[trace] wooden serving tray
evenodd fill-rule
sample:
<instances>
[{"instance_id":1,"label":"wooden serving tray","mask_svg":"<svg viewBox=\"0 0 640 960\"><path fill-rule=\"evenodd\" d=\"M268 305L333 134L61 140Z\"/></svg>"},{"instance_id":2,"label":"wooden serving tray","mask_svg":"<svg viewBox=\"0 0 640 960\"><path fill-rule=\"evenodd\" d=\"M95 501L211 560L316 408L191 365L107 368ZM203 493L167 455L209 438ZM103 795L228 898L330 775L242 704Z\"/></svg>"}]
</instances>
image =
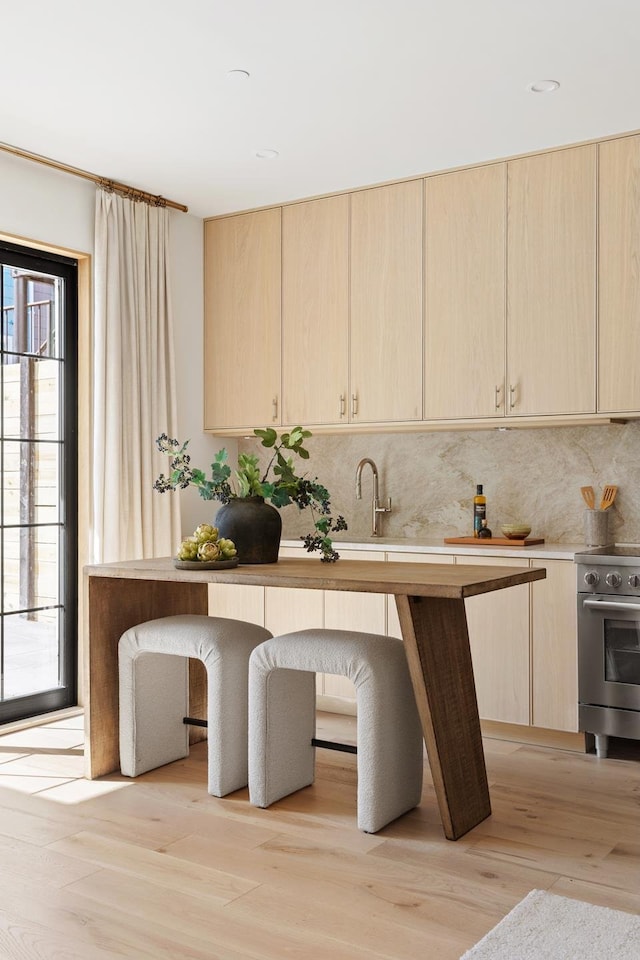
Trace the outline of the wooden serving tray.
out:
<instances>
[{"instance_id":1,"label":"wooden serving tray","mask_svg":"<svg viewBox=\"0 0 640 960\"><path fill-rule=\"evenodd\" d=\"M529 537L520 539L500 538L450 537L452 538L444 538L445 543L465 544L479 546L491 545L502 546L522 547L544 543L544 538L535 538Z\"/></svg>"}]
</instances>

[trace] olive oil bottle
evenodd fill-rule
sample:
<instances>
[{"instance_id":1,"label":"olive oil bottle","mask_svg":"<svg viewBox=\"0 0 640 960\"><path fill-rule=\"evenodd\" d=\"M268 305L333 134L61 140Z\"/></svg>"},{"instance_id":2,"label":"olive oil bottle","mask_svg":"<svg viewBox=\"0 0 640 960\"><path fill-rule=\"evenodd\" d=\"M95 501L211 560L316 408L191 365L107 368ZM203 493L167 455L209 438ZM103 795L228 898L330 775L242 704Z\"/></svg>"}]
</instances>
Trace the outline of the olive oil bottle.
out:
<instances>
[{"instance_id":1,"label":"olive oil bottle","mask_svg":"<svg viewBox=\"0 0 640 960\"><path fill-rule=\"evenodd\" d=\"M477 484L476 493L473 503L474 531L474 537L477 538L483 525L482 522L486 517L486 497L483 493L483 484Z\"/></svg>"}]
</instances>

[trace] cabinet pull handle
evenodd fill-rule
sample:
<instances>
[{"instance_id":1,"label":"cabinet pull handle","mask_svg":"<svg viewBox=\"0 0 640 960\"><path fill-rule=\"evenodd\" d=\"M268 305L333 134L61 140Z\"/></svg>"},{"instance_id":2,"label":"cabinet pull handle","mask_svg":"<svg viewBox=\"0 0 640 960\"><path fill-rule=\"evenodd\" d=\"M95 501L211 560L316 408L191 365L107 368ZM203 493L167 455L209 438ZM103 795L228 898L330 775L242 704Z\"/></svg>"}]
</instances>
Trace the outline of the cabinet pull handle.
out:
<instances>
[{"instance_id":1,"label":"cabinet pull handle","mask_svg":"<svg viewBox=\"0 0 640 960\"><path fill-rule=\"evenodd\" d=\"M358 398L356 393L352 394L352 416L356 416L358 412Z\"/></svg>"},{"instance_id":2,"label":"cabinet pull handle","mask_svg":"<svg viewBox=\"0 0 640 960\"><path fill-rule=\"evenodd\" d=\"M512 410L516 407L516 386L511 384L509 388L510 394L509 405L509 409Z\"/></svg>"},{"instance_id":3,"label":"cabinet pull handle","mask_svg":"<svg viewBox=\"0 0 640 960\"><path fill-rule=\"evenodd\" d=\"M339 416L340 418L344 417L345 413L345 395L340 393L339 402Z\"/></svg>"},{"instance_id":4,"label":"cabinet pull handle","mask_svg":"<svg viewBox=\"0 0 640 960\"><path fill-rule=\"evenodd\" d=\"M272 419L277 422L278 416L278 397L274 396L272 403L273 410Z\"/></svg>"},{"instance_id":5,"label":"cabinet pull handle","mask_svg":"<svg viewBox=\"0 0 640 960\"><path fill-rule=\"evenodd\" d=\"M499 410L502 405L501 393L502 389L502 385L495 385L495 410Z\"/></svg>"}]
</instances>

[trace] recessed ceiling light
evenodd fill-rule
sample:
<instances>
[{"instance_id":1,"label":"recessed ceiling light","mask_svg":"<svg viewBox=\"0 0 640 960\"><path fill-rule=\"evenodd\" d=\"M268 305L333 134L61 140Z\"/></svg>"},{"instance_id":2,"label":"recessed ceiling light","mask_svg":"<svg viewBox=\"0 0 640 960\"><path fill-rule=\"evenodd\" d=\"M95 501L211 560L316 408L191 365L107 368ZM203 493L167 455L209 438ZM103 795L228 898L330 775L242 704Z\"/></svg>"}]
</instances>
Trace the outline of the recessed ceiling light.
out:
<instances>
[{"instance_id":1,"label":"recessed ceiling light","mask_svg":"<svg viewBox=\"0 0 640 960\"><path fill-rule=\"evenodd\" d=\"M247 80L250 76L249 71L242 69L232 69L227 72L227 78L231 80L235 80L242 81Z\"/></svg>"},{"instance_id":2,"label":"recessed ceiling light","mask_svg":"<svg viewBox=\"0 0 640 960\"><path fill-rule=\"evenodd\" d=\"M276 159L279 155L278 151L271 149L258 149L255 154L256 157L262 159Z\"/></svg>"},{"instance_id":3,"label":"recessed ceiling light","mask_svg":"<svg viewBox=\"0 0 640 960\"><path fill-rule=\"evenodd\" d=\"M560 87L560 83L555 80L540 80L532 82L528 85L527 90L534 93L548 93L556 91Z\"/></svg>"}]
</instances>

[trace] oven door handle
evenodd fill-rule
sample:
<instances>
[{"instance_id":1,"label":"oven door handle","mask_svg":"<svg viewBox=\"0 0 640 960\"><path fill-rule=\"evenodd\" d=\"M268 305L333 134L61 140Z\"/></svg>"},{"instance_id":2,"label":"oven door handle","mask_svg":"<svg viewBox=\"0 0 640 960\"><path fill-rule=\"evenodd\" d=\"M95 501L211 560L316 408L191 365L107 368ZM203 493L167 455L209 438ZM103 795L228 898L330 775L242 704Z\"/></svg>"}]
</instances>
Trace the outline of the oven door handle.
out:
<instances>
[{"instance_id":1,"label":"oven door handle","mask_svg":"<svg viewBox=\"0 0 640 960\"><path fill-rule=\"evenodd\" d=\"M603 600L598 600L590 598L586 598L583 602L583 606L588 608L615 611L621 610L640 611L640 603L636 603L623 601Z\"/></svg>"}]
</instances>

